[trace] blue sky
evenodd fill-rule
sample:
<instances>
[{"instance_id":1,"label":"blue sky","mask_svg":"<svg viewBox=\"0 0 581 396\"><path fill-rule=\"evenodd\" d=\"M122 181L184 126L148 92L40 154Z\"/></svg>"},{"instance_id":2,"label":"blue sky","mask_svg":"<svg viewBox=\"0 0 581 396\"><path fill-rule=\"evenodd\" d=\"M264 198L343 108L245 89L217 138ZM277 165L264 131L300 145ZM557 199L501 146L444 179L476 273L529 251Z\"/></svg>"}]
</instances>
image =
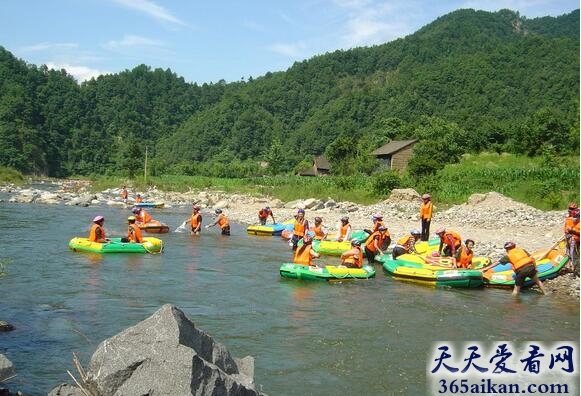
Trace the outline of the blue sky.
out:
<instances>
[{"instance_id":1,"label":"blue sky","mask_svg":"<svg viewBox=\"0 0 581 396\"><path fill-rule=\"evenodd\" d=\"M115 73L143 64L156 68L168 68L189 82L208 83L224 80L230 82L288 69L295 62L336 50L384 43L411 34L440 16L463 7L493 11L505 8L517 11L527 18L549 15L558 16L579 8L578 0L339 0L257 0L253 1L197 0L0 0L0 45L27 63L65 69L79 81L102 74Z\"/></svg>"}]
</instances>

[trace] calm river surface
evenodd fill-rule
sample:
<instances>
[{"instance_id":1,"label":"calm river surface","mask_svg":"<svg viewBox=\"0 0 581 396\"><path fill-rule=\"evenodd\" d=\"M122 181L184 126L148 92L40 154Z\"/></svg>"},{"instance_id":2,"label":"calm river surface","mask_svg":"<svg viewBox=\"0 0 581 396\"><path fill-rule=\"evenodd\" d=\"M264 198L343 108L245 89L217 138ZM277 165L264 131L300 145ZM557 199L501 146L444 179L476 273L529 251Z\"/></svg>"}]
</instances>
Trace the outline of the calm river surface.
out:
<instances>
[{"instance_id":1,"label":"calm river surface","mask_svg":"<svg viewBox=\"0 0 581 396\"><path fill-rule=\"evenodd\" d=\"M389 279L379 266L375 280L331 284L281 279L278 270L281 263L291 259L290 249L279 237L248 237L244 226L234 224L231 237L221 237L215 228L206 231L199 237L173 232L161 236L166 250L158 255L91 255L69 251L66 244L73 236L87 236L92 217L102 213L109 236L122 235L130 210L103 206L84 208L59 205L15 204L0 202L0 259L6 262L6 275L0 279L1 304L0 319L15 324L16 330L0 334L0 351L14 363L19 375L8 384L12 390L20 389L27 395L44 395L61 382L73 383L65 371L76 372L72 363L72 352L76 352L85 367L99 343L146 318L166 303L177 305L200 328L225 345L234 357L254 356L256 385L269 395L427 395L426 368L433 341L452 340L479 341L503 340L540 341L579 340L579 303L559 296L544 296L528 291L518 300L511 298L509 290L492 289L470 290L434 289ZM189 207L150 209L154 217L169 224L173 231L189 214ZM204 212L206 225L212 216Z\"/></svg>"}]
</instances>

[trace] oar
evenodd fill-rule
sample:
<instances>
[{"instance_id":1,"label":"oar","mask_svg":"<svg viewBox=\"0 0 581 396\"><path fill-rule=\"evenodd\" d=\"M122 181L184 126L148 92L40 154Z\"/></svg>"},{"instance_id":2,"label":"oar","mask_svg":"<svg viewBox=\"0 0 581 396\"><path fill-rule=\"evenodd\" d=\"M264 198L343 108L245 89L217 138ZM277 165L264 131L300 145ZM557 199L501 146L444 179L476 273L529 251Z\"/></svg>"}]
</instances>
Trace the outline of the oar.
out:
<instances>
[{"instance_id":1,"label":"oar","mask_svg":"<svg viewBox=\"0 0 581 396\"><path fill-rule=\"evenodd\" d=\"M181 225L176 228L174 232L183 232L187 229L186 228L187 221L184 221Z\"/></svg>"},{"instance_id":2,"label":"oar","mask_svg":"<svg viewBox=\"0 0 581 396\"><path fill-rule=\"evenodd\" d=\"M538 261L542 260L547 257L550 252L564 240L566 239L566 235L562 235L564 236L562 237L551 246L542 256L538 258L533 256L534 257L536 261Z\"/></svg>"}]
</instances>

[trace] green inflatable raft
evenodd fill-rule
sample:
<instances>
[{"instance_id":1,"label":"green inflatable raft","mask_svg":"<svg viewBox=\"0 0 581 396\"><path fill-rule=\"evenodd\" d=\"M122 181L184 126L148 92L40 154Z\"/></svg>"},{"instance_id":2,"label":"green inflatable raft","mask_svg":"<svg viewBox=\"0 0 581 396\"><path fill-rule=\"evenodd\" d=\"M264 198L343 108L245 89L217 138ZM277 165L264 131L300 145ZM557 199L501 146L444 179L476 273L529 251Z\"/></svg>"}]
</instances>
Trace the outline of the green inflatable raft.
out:
<instances>
[{"instance_id":1,"label":"green inflatable raft","mask_svg":"<svg viewBox=\"0 0 581 396\"><path fill-rule=\"evenodd\" d=\"M110 242L106 243L91 242L88 238L76 237L71 239L68 246L72 250L76 252L107 253L160 253L163 249L163 243L161 239L150 237L143 237L144 243L126 243L121 241L121 238L110 238Z\"/></svg>"},{"instance_id":2,"label":"green inflatable raft","mask_svg":"<svg viewBox=\"0 0 581 396\"><path fill-rule=\"evenodd\" d=\"M458 288L477 288L483 286L484 282L482 272L476 269L472 269L452 268L446 265L430 264L419 260L422 260L419 256L410 254L403 254L394 260L390 255L376 256L376 261L380 262L387 273L397 279L418 283L431 286Z\"/></svg>"},{"instance_id":3,"label":"green inflatable raft","mask_svg":"<svg viewBox=\"0 0 581 396\"><path fill-rule=\"evenodd\" d=\"M325 280L327 281L353 279L367 279L375 276L376 271L373 267L364 265L362 268L349 268L341 266L336 266L328 265L324 267L319 267L290 263L283 263L280 268L280 274L282 277L295 279L310 280Z\"/></svg>"}]
</instances>

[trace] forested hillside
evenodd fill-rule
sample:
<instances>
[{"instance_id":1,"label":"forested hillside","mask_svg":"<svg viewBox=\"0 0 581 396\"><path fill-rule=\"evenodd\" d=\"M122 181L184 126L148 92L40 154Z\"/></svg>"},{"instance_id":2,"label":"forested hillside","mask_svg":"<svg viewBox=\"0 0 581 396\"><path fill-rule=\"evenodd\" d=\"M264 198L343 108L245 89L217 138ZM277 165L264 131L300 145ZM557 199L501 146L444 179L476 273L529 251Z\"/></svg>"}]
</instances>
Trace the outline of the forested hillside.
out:
<instances>
[{"instance_id":1,"label":"forested hillside","mask_svg":"<svg viewBox=\"0 0 581 396\"><path fill-rule=\"evenodd\" d=\"M108 173L133 175L141 171L147 145L152 173L201 174L216 176L241 176L295 171L308 162L312 155L327 154L338 174L370 173L376 166L369 153L392 139L420 138L409 170L416 175L429 174L469 152L504 151L534 155L579 153L579 9L565 16L527 19L507 9L494 13L461 9L440 18L411 35L386 44L329 53L296 63L285 72L270 73L247 81L199 85L189 84L170 70L152 69L144 64L118 74L102 76L79 85L67 73L25 63L0 46L0 163L26 173L53 176L83 175ZM258 166L260 160L270 164L264 169Z\"/></svg>"}]
</instances>

